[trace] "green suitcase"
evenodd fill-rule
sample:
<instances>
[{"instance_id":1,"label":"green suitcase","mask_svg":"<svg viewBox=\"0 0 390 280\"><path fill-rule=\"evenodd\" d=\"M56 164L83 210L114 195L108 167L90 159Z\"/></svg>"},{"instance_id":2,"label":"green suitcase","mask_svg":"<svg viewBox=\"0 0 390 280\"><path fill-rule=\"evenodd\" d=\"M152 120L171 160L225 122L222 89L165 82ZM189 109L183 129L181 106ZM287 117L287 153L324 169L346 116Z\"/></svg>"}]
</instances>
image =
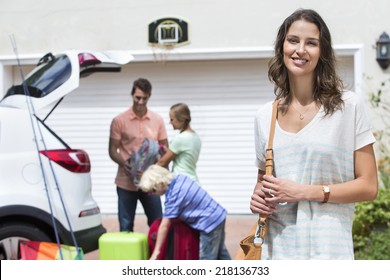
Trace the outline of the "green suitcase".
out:
<instances>
[{"instance_id":1,"label":"green suitcase","mask_svg":"<svg viewBox=\"0 0 390 280\"><path fill-rule=\"evenodd\" d=\"M149 259L149 250L147 238L146 234L134 232L109 232L103 234L99 239L99 250L100 260L145 260Z\"/></svg>"}]
</instances>

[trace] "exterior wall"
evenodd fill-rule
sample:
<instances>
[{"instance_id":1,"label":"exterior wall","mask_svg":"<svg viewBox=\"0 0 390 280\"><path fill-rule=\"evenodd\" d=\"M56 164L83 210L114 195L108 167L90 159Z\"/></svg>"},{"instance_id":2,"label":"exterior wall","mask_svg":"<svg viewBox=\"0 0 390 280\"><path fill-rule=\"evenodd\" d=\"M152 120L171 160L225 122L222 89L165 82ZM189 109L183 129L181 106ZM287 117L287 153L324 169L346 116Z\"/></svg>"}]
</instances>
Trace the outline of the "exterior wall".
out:
<instances>
[{"instance_id":1,"label":"exterior wall","mask_svg":"<svg viewBox=\"0 0 390 280\"><path fill-rule=\"evenodd\" d=\"M336 0L322 1L300 0L293 1L285 0L264 1L256 0L244 0L240 1L230 0L143 0L116 0L112 1L94 0L77 0L59 1L37 0L33 1L21 0L1 0L0 5L0 55L14 55L8 34L14 34L20 54L43 53L50 51L56 52L64 49L75 48L103 50L112 49L151 50L147 43L147 25L155 19L166 16L175 16L188 20L189 28L190 44L180 47L184 49L231 48L269 46L273 44L277 29L287 15L299 7L312 8L320 13L330 28L335 45L364 44L365 73L380 78L383 74L375 60L375 50L372 46L383 31L390 33L390 22L387 17L390 6L389 0L346 0L342 1Z\"/></svg>"},{"instance_id":2,"label":"exterior wall","mask_svg":"<svg viewBox=\"0 0 390 280\"><path fill-rule=\"evenodd\" d=\"M174 52L212 51L216 52L226 49L241 50L247 48L259 48L272 50L277 29L285 18L296 9L301 7L315 9L320 13L330 28L335 46L362 45L360 67L355 69L355 79L362 79L362 83L354 90L364 93L379 86L382 81L390 78L390 68L384 71L377 65L375 43L383 31L390 33L390 23L388 16L390 0L336 0L322 1L300 0L276 0L272 1L250 0L235 1L231 0L146 0L142 1L130 0L105 1L101 0L77 0L59 1L37 0L33 1L21 0L0 0L0 98L4 95L4 91L19 77L10 76L10 65L16 65L14 50L8 35L13 34L16 40L19 54L22 59L22 64L32 63L31 56L36 59L46 52L56 52L71 48L100 50L119 49L130 49L137 53L148 54L150 61L153 51L147 42L147 25L153 20L166 16L175 16L185 19L189 25L189 44L177 48ZM367 85L363 75L374 77Z\"/></svg>"}]
</instances>

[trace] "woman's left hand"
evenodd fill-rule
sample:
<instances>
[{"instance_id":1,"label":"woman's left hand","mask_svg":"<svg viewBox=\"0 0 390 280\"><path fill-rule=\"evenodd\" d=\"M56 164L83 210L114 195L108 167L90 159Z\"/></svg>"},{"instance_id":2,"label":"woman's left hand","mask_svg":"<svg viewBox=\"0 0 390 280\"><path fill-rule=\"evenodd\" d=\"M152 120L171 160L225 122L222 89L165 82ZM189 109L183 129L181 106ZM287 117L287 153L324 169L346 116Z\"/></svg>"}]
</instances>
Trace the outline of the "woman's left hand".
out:
<instances>
[{"instance_id":1,"label":"woman's left hand","mask_svg":"<svg viewBox=\"0 0 390 280\"><path fill-rule=\"evenodd\" d=\"M263 184L262 191L270 196L265 198L265 201L275 203L295 202L305 200L305 189L304 185L285 179L281 178L275 178L274 176L264 175L263 177L262 186Z\"/></svg>"}]
</instances>

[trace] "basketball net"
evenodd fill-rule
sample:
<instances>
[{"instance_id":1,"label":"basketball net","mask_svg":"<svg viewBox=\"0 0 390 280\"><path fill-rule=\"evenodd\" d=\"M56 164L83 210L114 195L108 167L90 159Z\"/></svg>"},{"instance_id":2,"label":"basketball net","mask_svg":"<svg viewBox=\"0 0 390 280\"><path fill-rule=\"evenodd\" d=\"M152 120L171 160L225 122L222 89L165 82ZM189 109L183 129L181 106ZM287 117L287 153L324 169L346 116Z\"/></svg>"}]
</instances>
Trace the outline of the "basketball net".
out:
<instances>
[{"instance_id":1,"label":"basketball net","mask_svg":"<svg viewBox=\"0 0 390 280\"><path fill-rule=\"evenodd\" d=\"M175 48L175 44L173 43L166 43L162 44L156 44L151 46L153 55L153 59L155 63L160 63L164 65L165 65L169 56L171 51Z\"/></svg>"}]
</instances>

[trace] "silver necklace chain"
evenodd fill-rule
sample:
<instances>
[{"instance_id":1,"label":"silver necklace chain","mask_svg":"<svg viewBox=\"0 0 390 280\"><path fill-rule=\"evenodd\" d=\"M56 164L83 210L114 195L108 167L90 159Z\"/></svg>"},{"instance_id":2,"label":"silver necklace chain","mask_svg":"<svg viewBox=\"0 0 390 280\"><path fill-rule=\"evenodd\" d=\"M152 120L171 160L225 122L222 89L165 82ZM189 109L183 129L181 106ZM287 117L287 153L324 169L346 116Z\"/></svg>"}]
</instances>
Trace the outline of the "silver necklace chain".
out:
<instances>
[{"instance_id":1,"label":"silver necklace chain","mask_svg":"<svg viewBox=\"0 0 390 280\"><path fill-rule=\"evenodd\" d=\"M291 103L292 106L295 111L299 114L299 118L300 120L304 120L305 116L305 115L308 111L310 109L311 105L314 101L313 102L308 105L307 104L308 108L302 113L295 107L293 103Z\"/></svg>"}]
</instances>

